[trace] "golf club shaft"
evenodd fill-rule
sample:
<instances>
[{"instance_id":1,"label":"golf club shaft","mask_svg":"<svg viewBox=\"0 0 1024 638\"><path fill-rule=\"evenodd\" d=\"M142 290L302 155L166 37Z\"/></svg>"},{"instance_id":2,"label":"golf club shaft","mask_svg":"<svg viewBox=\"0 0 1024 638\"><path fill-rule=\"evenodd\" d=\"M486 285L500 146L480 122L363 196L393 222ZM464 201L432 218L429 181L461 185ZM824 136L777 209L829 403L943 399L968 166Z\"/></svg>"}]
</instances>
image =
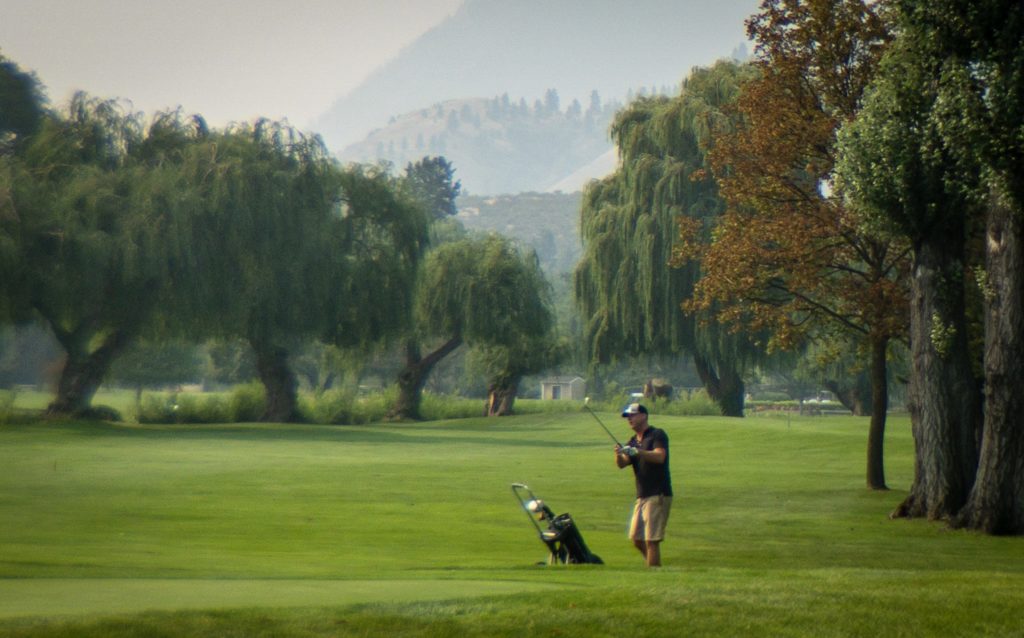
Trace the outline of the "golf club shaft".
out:
<instances>
[{"instance_id":1,"label":"golf club shaft","mask_svg":"<svg viewBox=\"0 0 1024 638\"><path fill-rule=\"evenodd\" d=\"M602 428L609 436L618 446L622 447L622 445L613 434L605 425L596 414L589 406L585 404L584 407L594 418Z\"/></svg>"}]
</instances>

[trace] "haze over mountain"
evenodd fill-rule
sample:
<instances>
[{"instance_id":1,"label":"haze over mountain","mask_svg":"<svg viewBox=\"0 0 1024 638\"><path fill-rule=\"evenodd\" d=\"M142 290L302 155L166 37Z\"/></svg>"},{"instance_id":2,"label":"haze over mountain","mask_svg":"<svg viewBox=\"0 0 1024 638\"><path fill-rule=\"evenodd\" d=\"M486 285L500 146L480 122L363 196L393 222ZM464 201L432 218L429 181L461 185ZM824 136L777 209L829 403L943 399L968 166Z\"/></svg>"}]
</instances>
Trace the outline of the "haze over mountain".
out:
<instances>
[{"instance_id":1,"label":"haze over mountain","mask_svg":"<svg viewBox=\"0 0 1024 638\"><path fill-rule=\"evenodd\" d=\"M364 141L347 146L338 157L344 161L374 163L383 160L400 169L427 156L443 156L453 163L466 192L491 194L560 190L574 193L588 178L607 174L615 166L615 155L607 133L610 121L621 103L602 104L597 95L586 110L576 99L563 111L556 90L550 89L545 99L531 106L524 100L514 103L505 94L491 99L449 100L393 118L386 127L374 130ZM596 169L595 158L606 158L604 169ZM584 172L580 166L593 168Z\"/></svg>"},{"instance_id":2,"label":"haze over mountain","mask_svg":"<svg viewBox=\"0 0 1024 638\"><path fill-rule=\"evenodd\" d=\"M627 92L645 87L677 85L695 65L706 65L729 55L746 40L743 21L755 11L758 0L630 0L468 0L456 13L419 38L338 101L312 125L335 153L364 138L373 128L384 127L391 118L449 100L467 98L490 98L506 94L515 102L522 98L532 103L550 89L558 90L563 106L575 99L586 105L594 89L605 99L623 100Z\"/></svg>"}]
</instances>

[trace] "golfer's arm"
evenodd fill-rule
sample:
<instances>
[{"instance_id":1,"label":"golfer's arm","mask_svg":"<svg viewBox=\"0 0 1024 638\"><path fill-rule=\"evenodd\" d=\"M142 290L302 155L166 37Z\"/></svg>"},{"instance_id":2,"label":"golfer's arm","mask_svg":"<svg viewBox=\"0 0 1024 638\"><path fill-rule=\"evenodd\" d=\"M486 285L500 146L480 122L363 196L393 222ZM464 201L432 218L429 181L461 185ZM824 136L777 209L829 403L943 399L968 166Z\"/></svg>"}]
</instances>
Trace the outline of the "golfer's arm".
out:
<instances>
[{"instance_id":1,"label":"golfer's arm","mask_svg":"<svg viewBox=\"0 0 1024 638\"><path fill-rule=\"evenodd\" d=\"M617 467L621 469L631 465L631 459L626 454L616 453L616 461Z\"/></svg>"},{"instance_id":2,"label":"golfer's arm","mask_svg":"<svg viewBox=\"0 0 1024 638\"><path fill-rule=\"evenodd\" d=\"M662 464L665 462L666 452L664 448L657 448L648 451L639 449L637 457L649 463Z\"/></svg>"}]
</instances>

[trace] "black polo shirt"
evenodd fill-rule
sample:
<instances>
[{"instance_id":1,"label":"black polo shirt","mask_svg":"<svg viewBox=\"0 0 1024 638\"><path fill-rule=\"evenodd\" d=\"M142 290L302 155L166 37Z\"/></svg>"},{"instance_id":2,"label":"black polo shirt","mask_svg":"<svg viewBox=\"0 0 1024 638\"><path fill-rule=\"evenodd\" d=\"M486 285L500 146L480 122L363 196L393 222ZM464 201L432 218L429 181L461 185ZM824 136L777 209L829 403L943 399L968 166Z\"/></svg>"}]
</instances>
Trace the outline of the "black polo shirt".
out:
<instances>
[{"instance_id":1,"label":"black polo shirt","mask_svg":"<svg viewBox=\"0 0 1024 638\"><path fill-rule=\"evenodd\" d=\"M645 498L658 495L673 496L669 466L669 444L668 437L664 430L649 426L644 433L642 442L638 442L636 434L629 440L628 445L636 447L641 450L651 451L657 448L664 448L666 457L663 464L652 463L643 461L636 457L630 459L636 480L636 488L637 498Z\"/></svg>"}]
</instances>

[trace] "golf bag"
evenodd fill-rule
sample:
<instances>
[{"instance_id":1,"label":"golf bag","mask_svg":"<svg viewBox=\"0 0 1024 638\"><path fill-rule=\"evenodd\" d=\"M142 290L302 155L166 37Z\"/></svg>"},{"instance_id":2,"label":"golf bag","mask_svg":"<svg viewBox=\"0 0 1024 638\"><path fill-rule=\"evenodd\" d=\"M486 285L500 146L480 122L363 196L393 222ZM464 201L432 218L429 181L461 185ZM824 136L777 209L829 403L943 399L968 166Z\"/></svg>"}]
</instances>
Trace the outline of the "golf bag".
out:
<instances>
[{"instance_id":1,"label":"golf bag","mask_svg":"<svg viewBox=\"0 0 1024 638\"><path fill-rule=\"evenodd\" d=\"M557 515L524 484L516 483L511 485L513 492L536 529L542 542L546 545L549 551L548 564L577 564L582 563L603 564L601 558L589 550L570 514L566 513ZM542 522L546 524L546 528L541 527Z\"/></svg>"}]
</instances>

